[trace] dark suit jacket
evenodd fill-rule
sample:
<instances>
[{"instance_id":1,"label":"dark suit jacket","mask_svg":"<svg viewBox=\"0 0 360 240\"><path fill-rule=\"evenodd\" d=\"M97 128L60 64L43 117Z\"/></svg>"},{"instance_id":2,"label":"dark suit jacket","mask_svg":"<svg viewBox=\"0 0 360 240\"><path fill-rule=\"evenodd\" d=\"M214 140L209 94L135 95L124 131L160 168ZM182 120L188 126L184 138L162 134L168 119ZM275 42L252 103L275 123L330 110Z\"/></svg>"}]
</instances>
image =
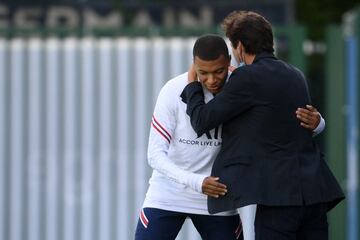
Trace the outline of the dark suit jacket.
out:
<instances>
[{"instance_id":1,"label":"dark suit jacket","mask_svg":"<svg viewBox=\"0 0 360 240\"><path fill-rule=\"evenodd\" d=\"M187 112L190 117L193 128L200 135L223 123L223 138L222 147L215 161L211 175L220 177L220 181L228 186L228 193L223 197L217 198L208 198L208 209L211 214L255 203L271 206L296 206L320 203L329 203L329 209L336 205L344 196L342 190L326 164L317 146L313 140L311 131L301 127L295 113L296 109L310 103L310 98L305 78L299 70L288 64L275 58L272 54L263 53L256 56L253 64L238 68L231 75L222 92L216 95L214 99L207 104L204 103L201 83L195 82L187 85L181 95L183 101L187 103Z\"/></svg>"}]
</instances>

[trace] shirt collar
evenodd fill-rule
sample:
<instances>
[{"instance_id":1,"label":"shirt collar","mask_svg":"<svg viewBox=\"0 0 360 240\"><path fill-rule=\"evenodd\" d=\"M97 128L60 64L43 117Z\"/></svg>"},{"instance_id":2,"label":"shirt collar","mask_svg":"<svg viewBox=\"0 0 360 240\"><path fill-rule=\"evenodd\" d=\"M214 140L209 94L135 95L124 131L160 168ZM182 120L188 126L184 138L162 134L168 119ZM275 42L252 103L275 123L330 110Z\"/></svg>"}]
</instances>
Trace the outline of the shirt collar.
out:
<instances>
[{"instance_id":1,"label":"shirt collar","mask_svg":"<svg viewBox=\"0 0 360 240\"><path fill-rule=\"evenodd\" d=\"M253 62L254 63L262 59L267 58L271 58L276 59L276 56L275 58L274 54L266 52L262 52L262 53L257 54Z\"/></svg>"}]
</instances>

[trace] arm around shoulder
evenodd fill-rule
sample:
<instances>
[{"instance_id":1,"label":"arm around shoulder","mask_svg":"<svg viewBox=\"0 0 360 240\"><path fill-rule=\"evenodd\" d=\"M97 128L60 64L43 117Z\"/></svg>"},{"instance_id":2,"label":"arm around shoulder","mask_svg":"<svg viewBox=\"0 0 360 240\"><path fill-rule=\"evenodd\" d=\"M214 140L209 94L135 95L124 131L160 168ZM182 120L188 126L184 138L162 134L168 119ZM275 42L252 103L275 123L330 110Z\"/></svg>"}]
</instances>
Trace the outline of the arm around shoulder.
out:
<instances>
[{"instance_id":1,"label":"arm around shoulder","mask_svg":"<svg viewBox=\"0 0 360 240\"><path fill-rule=\"evenodd\" d=\"M187 103L187 113L190 117L192 126L195 131L199 136L208 131L233 118L250 108L254 104L253 99L253 91L251 82L249 78L249 73L239 73L238 69L233 72L228 81L223 88L224 89L205 105L204 96L201 84L198 82L194 82L187 85L184 89L181 95L183 102Z\"/></svg>"}]
</instances>

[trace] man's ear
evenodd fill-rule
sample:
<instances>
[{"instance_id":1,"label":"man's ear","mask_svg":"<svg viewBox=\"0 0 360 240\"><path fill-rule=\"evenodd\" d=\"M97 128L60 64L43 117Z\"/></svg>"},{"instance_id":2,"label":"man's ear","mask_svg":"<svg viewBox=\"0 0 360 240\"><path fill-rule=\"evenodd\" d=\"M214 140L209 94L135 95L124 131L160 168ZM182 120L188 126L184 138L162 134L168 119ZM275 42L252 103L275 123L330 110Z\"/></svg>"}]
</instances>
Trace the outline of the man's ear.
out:
<instances>
[{"instance_id":1,"label":"man's ear","mask_svg":"<svg viewBox=\"0 0 360 240\"><path fill-rule=\"evenodd\" d=\"M241 41L240 40L237 47L237 51L241 52L239 51L244 50L243 48L242 50L243 46L243 45Z\"/></svg>"},{"instance_id":2,"label":"man's ear","mask_svg":"<svg viewBox=\"0 0 360 240\"><path fill-rule=\"evenodd\" d=\"M240 52L244 53L242 54L247 54L244 44L242 44L239 40L239 48L241 51Z\"/></svg>"},{"instance_id":3,"label":"man's ear","mask_svg":"<svg viewBox=\"0 0 360 240\"><path fill-rule=\"evenodd\" d=\"M234 48L234 51L239 55L240 55L241 51L240 49L242 45L240 41L239 41L236 48Z\"/></svg>"}]
</instances>

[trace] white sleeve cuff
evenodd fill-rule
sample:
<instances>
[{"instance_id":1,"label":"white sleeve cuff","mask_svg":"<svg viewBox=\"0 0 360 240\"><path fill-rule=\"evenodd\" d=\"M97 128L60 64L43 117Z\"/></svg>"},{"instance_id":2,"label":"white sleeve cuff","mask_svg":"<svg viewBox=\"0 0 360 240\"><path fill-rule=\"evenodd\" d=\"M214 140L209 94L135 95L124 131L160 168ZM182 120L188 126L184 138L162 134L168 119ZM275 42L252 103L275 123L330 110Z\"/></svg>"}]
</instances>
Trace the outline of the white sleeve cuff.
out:
<instances>
[{"instance_id":1,"label":"white sleeve cuff","mask_svg":"<svg viewBox=\"0 0 360 240\"><path fill-rule=\"evenodd\" d=\"M318 125L313 131L313 137L314 137L322 132L325 128L325 121L322 116L321 117L320 115L321 119Z\"/></svg>"},{"instance_id":2,"label":"white sleeve cuff","mask_svg":"<svg viewBox=\"0 0 360 240\"><path fill-rule=\"evenodd\" d=\"M202 193L202 185L204 180L207 176L206 175L196 174L191 174L188 185L189 186L194 190L197 192Z\"/></svg>"}]
</instances>

